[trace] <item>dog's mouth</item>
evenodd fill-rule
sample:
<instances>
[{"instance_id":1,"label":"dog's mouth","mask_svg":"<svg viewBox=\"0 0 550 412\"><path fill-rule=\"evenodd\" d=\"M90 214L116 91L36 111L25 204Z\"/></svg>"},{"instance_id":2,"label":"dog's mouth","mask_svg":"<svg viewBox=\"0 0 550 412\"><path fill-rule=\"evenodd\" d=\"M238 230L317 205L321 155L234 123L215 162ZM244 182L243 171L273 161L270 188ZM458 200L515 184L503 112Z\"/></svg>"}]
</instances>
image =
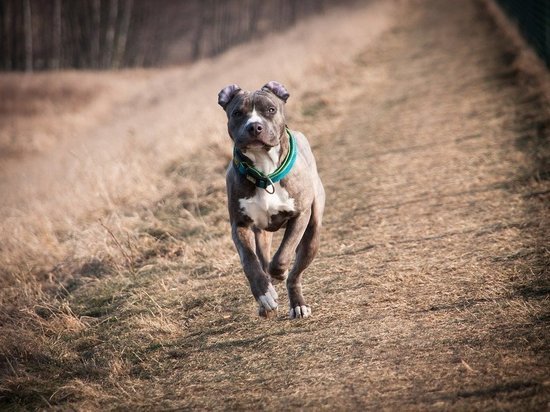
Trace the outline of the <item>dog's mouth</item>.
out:
<instances>
[{"instance_id":1,"label":"dog's mouth","mask_svg":"<svg viewBox=\"0 0 550 412\"><path fill-rule=\"evenodd\" d=\"M254 139L241 142L237 142L236 147L242 150L253 149L251 150L264 148L265 149L269 149L278 145L278 142L268 142L262 139L256 138Z\"/></svg>"},{"instance_id":2,"label":"dog's mouth","mask_svg":"<svg viewBox=\"0 0 550 412\"><path fill-rule=\"evenodd\" d=\"M261 148L259 147L270 148L275 146L262 141L256 140L247 145L247 148Z\"/></svg>"}]
</instances>

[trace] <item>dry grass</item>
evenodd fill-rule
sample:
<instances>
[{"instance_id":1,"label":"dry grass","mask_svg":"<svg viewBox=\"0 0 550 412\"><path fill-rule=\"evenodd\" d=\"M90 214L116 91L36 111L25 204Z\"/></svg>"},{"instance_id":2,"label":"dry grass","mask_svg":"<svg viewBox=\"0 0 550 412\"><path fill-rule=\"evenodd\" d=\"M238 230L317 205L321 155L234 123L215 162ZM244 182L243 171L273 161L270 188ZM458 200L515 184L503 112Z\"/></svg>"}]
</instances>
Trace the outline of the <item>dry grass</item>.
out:
<instances>
[{"instance_id":1,"label":"dry grass","mask_svg":"<svg viewBox=\"0 0 550 412\"><path fill-rule=\"evenodd\" d=\"M99 124L110 121L112 107L122 104L132 96L132 88L148 78L147 72L139 71L106 74L73 72L66 71L61 75L55 72L47 73L39 73L31 75L18 73L5 73L0 76L0 89L2 96L0 103L0 159L5 162L13 158L18 161L22 158L31 154L42 153L54 149L66 140L74 140Z\"/></svg>"},{"instance_id":2,"label":"dry grass","mask_svg":"<svg viewBox=\"0 0 550 412\"><path fill-rule=\"evenodd\" d=\"M144 100L156 96L155 104L120 107L115 120L97 130L98 143L88 150L99 170L90 185L102 181L106 188L102 199L91 198L88 186L77 186L81 194L71 203L56 195L43 206L43 220L34 215L38 200L15 195L4 201L3 214L13 210L18 198L22 211L3 220L0 358L0 406L10 409L287 409L542 410L549 404L548 301L549 110L538 81L513 65L517 50L505 44L484 7L477 1L449 3L427 0L400 2L398 9L376 3L353 17L364 23L337 35L334 47L351 42L346 52L324 61L326 49L302 58L304 44L295 41L314 27L328 27L344 15L333 15L284 35L234 50L214 62L230 73L214 75L213 62L185 69L175 68L149 77L139 86ZM308 321L289 322L282 313L272 322L259 321L230 239L225 206L223 175L229 156L221 111L214 105L218 87L235 79L253 88L267 77L283 80L294 90L290 123L308 133L312 140L328 195L322 252L307 273L305 288L315 316ZM259 53L265 43L281 54L287 47L291 60L270 73L260 72L258 62L245 72L238 62L251 51ZM106 147L108 133L122 133L136 123L136 138ZM135 164L134 170L111 174L120 159ZM315 42L328 43L332 32L315 32ZM190 138L211 143L200 149ZM95 154L108 148L111 157ZM146 128L156 117L161 124ZM149 140L162 138L153 149ZM184 81L183 93L173 90Z\"/></svg>"}]
</instances>

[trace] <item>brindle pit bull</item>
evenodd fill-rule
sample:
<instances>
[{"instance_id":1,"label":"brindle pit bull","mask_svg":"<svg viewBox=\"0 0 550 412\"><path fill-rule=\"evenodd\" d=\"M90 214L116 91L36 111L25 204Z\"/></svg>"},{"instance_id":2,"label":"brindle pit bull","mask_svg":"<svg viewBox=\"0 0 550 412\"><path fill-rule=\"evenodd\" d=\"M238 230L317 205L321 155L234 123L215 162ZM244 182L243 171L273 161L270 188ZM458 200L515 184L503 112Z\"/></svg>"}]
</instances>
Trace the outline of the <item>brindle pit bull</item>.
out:
<instances>
[{"instance_id":1,"label":"brindle pit bull","mask_svg":"<svg viewBox=\"0 0 550 412\"><path fill-rule=\"evenodd\" d=\"M227 114L229 134L234 143L234 157L226 175L229 213L233 239L253 295L259 305L259 315L268 318L277 315L278 295L272 284L286 279L290 308L289 315L291 319L308 317L312 314L302 295L301 278L303 272L313 260L319 248L319 236L325 200L324 190L309 143L302 133L286 129L284 105L290 95L282 84L271 81L255 92L244 91L238 85L229 85L219 92L218 101ZM282 228L286 228L281 244L270 262L272 233ZM289 270L294 255L296 255L293 267Z\"/></svg>"}]
</instances>

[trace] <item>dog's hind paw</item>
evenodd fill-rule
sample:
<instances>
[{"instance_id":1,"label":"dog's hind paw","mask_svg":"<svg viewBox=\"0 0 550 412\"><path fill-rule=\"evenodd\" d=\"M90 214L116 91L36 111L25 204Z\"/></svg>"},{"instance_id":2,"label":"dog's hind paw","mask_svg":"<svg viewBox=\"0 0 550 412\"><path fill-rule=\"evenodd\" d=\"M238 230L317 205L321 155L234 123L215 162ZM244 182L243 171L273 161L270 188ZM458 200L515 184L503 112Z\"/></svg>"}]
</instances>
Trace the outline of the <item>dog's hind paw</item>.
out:
<instances>
[{"instance_id":1,"label":"dog's hind paw","mask_svg":"<svg viewBox=\"0 0 550 412\"><path fill-rule=\"evenodd\" d=\"M269 318L276 314L278 306L277 299L278 299L278 295L275 289L272 284L269 284L268 289L265 294L261 295L257 300L259 305L259 314L260 316Z\"/></svg>"},{"instance_id":2,"label":"dog's hind paw","mask_svg":"<svg viewBox=\"0 0 550 412\"><path fill-rule=\"evenodd\" d=\"M305 305L300 305L302 306L296 306L290 309L289 314L289 318L292 319L307 318L312 315L311 314L311 309L309 306Z\"/></svg>"}]
</instances>

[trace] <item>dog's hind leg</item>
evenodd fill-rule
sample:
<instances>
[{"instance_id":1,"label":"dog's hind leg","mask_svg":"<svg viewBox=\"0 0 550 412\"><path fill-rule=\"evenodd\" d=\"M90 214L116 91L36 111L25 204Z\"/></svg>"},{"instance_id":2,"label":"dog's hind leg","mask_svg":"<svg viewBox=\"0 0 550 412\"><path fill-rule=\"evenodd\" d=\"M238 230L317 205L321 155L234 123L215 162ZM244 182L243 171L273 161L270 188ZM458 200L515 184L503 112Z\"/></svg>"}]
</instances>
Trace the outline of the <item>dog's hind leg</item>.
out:
<instances>
[{"instance_id":1,"label":"dog's hind leg","mask_svg":"<svg viewBox=\"0 0 550 412\"><path fill-rule=\"evenodd\" d=\"M311 217L311 210L307 210L288 222L286 228L283 238L279 247L269 264L268 272L272 280L273 279L284 280L297 250L299 244L304 235Z\"/></svg>"},{"instance_id":2,"label":"dog's hind leg","mask_svg":"<svg viewBox=\"0 0 550 412\"><path fill-rule=\"evenodd\" d=\"M290 307L289 316L291 319L300 318L305 318L311 316L311 309L305 302L302 292L302 287L301 283L303 271L309 266L318 252L320 241L321 220L324 207L324 196L320 199L317 199L312 208L312 214L304 235L299 244L296 251L296 259L294 265L290 271L287 281L287 287Z\"/></svg>"}]
</instances>

